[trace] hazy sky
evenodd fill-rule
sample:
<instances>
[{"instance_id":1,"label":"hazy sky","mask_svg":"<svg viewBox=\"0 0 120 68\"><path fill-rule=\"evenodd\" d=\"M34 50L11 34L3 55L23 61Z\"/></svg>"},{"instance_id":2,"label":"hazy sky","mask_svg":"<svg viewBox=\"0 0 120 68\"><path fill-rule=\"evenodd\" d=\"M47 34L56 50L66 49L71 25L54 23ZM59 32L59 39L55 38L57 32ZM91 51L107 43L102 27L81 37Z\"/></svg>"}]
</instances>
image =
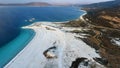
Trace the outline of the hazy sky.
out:
<instances>
[{"instance_id":1,"label":"hazy sky","mask_svg":"<svg viewBox=\"0 0 120 68\"><path fill-rule=\"evenodd\" d=\"M20 3L33 2L43 2L56 3L93 3L98 2L109 1L111 0L0 0L0 3Z\"/></svg>"}]
</instances>

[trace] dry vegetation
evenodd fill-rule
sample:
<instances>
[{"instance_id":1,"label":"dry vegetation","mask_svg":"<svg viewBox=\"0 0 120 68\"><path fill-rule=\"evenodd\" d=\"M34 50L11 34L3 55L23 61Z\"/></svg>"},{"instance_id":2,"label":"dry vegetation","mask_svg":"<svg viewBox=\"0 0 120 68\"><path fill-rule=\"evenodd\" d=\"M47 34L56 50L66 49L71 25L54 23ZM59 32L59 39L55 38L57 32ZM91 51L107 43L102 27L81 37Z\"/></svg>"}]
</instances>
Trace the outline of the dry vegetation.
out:
<instances>
[{"instance_id":1,"label":"dry vegetation","mask_svg":"<svg viewBox=\"0 0 120 68\"><path fill-rule=\"evenodd\" d=\"M111 40L115 38L120 38L120 6L111 8L104 9L90 10L90 8L88 9L87 10L88 13L84 16L82 17L87 21L85 22L81 21L83 20L70 21L69 23L65 24L64 25L64 26L73 27L81 27L86 28L91 30L87 31L83 32L83 33L91 35L86 38L82 38L82 40L92 47L96 49L97 51L101 56L103 58L107 59L108 63L105 66L109 68L120 68L120 46L116 46L118 45L112 43ZM80 31L76 30L72 32L76 33L80 33Z\"/></svg>"}]
</instances>

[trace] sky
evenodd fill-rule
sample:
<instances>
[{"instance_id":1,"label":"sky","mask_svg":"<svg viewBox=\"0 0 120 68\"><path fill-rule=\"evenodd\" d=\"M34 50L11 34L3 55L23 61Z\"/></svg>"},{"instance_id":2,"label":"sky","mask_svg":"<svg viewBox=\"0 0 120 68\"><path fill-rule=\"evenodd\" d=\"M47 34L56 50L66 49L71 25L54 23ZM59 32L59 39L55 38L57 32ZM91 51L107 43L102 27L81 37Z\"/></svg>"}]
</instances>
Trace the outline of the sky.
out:
<instances>
[{"instance_id":1,"label":"sky","mask_svg":"<svg viewBox=\"0 0 120 68\"><path fill-rule=\"evenodd\" d=\"M111 1L109 0L0 0L0 3L21 3L34 2L42 2L55 3L70 3L74 4L78 3L82 4L83 3L93 3L107 1Z\"/></svg>"}]
</instances>

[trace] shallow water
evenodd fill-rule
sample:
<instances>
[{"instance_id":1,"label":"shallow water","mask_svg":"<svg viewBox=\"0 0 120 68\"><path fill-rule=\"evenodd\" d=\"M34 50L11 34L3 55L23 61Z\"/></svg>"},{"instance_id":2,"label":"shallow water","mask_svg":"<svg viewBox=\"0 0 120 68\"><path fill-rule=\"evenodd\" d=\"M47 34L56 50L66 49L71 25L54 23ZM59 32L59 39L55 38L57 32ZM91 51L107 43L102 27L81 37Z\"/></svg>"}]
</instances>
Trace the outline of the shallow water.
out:
<instances>
[{"instance_id":1,"label":"shallow water","mask_svg":"<svg viewBox=\"0 0 120 68\"><path fill-rule=\"evenodd\" d=\"M34 23L32 22L42 21L59 22L63 21L67 21L72 20L77 18L84 13L83 11L79 11L79 9L75 7L0 7L0 68L4 66L6 64L20 52L29 42L33 37L34 36L34 32L32 30L22 29L20 28L23 26L24 26ZM30 21L31 20L33 21Z\"/></svg>"},{"instance_id":2,"label":"shallow water","mask_svg":"<svg viewBox=\"0 0 120 68\"><path fill-rule=\"evenodd\" d=\"M9 42L15 38L20 34L20 30L22 29L19 29L23 26L28 25L34 22L39 21L49 21L54 22L67 21L72 20L77 18L82 14L84 13L75 7L9 7L5 6L7 7L0 7L0 46L5 46L3 45ZM34 21L31 21L32 20Z\"/></svg>"},{"instance_id":3,"label":"shallow water","mask_svg":"<svg viewBox=\"0 0 120 68\"><path fill-rule=\"evenodd\" d=\"M10 61L14 56L26 46L29 41L31 41L31 40L35 34L33 31L34 30L31 30L25 29L21 31L20 35L9 43L5 45L5 46L0 48L0 68L2 67Z\"/></svg>"}]
</instances>

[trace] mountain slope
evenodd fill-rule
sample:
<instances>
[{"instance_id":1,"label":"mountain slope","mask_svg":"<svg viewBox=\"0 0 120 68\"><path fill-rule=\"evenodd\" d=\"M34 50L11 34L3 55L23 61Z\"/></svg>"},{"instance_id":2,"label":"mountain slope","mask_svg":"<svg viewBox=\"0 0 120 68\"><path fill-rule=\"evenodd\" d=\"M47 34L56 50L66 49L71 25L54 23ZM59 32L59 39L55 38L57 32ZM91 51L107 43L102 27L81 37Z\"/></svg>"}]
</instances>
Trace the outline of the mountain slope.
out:
<instances>
[{"instance_id":1,"label":"mountain slope","mask_svg":"<svg viewBox=\"0 0 120 68\"><path fill-rule=\"evenodd\" d=\"M120 0L116 0L114 1L110 1L97 3L86 5L81 5L85 8L91 8L95 9L100 8L98 9L103 8L107 8L111 7L120 6Z\"/></svg>"},{"instance_id":2,"label":"mountain slope","mask_svg":"<svg viewBox=\"0 0 120 68\"><path fill-rule=\"evenodd\" d=\"M74 21L70 21L72 22L65 24L70 27L70 26L75 27L79 27L83 26L80 24L84 24L83 29L86 29L83 33L88 35L87 38L83 38L84 43L85 42L92 47L96 49L96 50L100 55L102 58L103 59L98 59L96 60L101 60L105 63L104 65L108 68L120 68L120 39L120 2L119 0L115 0L115 1L106 2L94 4L84 6L82 9L86 11L88 13L82 17L82 19ZM78 34L82 33L78 30L74 30L73 32Z\"/></svg>"}]
</instances>

